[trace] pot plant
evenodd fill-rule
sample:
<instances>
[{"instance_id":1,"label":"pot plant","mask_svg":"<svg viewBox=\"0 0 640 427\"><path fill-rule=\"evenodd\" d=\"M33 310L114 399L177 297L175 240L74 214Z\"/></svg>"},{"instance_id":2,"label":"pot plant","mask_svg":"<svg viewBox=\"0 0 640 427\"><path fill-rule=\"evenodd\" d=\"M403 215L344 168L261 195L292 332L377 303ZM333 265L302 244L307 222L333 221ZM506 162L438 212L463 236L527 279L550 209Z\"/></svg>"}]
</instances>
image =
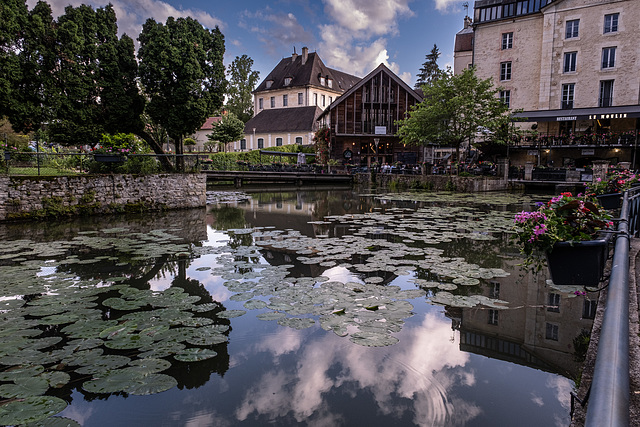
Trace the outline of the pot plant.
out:
<instances>
[{"instance_id":1,"label":"pot plant","mask_svg":"<svg viewBox=\"0 0 640 427\"><path fill-rule=\"evenodd\" d=\"M586 185L586 193L596 197L600 205L604 208L609 210L620 208L621 193L629 188L633 185L639 183L636 174L626 170L622 171L617 171L608 175L606 179L602 179L598 178L591 184Z\"/></svg>"},{"instance_id":2,"label":"pot plant","mask_svg":"<svg viewBox=\"0 0 640 427\"><path fill-rule=\"evenodd\" d=\"M545 258L554 285L575 285L596 286L601 279L608 254L608 249L611 233L606 232L612 228L611 216L591 197L580 194L575 196L568 192L555 197L545 203L539 203L536 212L522 211L515 215L516 240L520 247L521 253L525 255L524 267L538 272L543 266Z\"/></svg>"}]
</instances>

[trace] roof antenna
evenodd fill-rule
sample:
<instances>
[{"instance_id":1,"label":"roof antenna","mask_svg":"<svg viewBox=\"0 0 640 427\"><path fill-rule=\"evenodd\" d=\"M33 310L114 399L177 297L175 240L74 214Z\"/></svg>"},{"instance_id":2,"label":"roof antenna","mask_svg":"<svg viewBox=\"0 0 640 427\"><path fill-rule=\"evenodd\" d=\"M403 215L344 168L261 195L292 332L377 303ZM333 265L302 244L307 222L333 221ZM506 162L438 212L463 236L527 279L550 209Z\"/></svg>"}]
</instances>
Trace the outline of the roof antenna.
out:
<instances>
[{"instance_id":1,"label":"roof antenna","mask_svg":"<svg viewBox=\"0 0 640 427\"><path fill-rule=\"evenodd\" d=\"M468 16L468 11L469 3L464 1L463 6L465 10L465 16Z\"/></svg>"}]
</instances>

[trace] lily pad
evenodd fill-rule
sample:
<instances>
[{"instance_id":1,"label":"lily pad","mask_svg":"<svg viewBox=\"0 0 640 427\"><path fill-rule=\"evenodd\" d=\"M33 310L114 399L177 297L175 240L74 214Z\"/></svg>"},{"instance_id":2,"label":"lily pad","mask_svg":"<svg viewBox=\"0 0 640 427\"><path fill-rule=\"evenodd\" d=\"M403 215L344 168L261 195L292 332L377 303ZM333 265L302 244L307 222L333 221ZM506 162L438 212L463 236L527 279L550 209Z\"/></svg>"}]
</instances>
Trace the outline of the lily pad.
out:
<instances>
[{"instance_id":1,"label":"lily pad","mask_svg":"<svg viewBox=\"0 0 640 427\"><path fill-rule=\"evenodd\" d=\"M42 420L50 416L58 413L65 409L67 405L65 401L59 398L51 396L39 396L35 397L28 397L24 399L10 401L0 406L0 425L9 425L22 424Z\"/></svg>"}]
</instances>

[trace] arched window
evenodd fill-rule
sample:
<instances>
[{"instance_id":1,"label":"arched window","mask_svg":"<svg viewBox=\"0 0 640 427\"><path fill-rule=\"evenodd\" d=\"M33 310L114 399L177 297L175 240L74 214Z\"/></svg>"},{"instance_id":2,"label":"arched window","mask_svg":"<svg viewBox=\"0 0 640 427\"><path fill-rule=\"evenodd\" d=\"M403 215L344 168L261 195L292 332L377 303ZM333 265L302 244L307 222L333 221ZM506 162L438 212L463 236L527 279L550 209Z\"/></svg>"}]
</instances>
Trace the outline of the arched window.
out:
<instances>
[{"instance_id":1,"label":"arched window","mask_svg":"<svg viewBox=\"0 0 640 427\"><path fill-rule=\"evenodd\" d=\"M303 141L303 138L301 137L296 137L295 139L295 143L299 145L302 145Z\"/></svg>"}]
</instances>

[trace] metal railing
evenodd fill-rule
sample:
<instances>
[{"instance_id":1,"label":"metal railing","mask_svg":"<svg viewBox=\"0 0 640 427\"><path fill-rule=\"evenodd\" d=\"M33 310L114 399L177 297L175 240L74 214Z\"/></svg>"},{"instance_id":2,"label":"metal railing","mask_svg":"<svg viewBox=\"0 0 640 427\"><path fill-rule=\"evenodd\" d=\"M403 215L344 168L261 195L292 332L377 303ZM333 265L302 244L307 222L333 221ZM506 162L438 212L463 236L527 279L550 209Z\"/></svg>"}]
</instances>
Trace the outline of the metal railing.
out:
<instances>
[{"instance_id":1,"label":"metal railing","mask_svg":"<svg viewBox=\"0 0 640 427\"><path fill-rule=\"evenodd\" d=\"M172 154L161 155L151 154L132 154L124 156L110 155L104 155L83 152L73 153L43 152L0 152L0 174L15 176L68 176L92 173L123 173L146 174L166 171L165 164L169 164L174 169L181 159L186 172L198 171L202 168L205 155L189 154L178 155Z\"/></svg>"},{"instance_id":2,"label":"metal railing","mask_svg":"<svg viewBox=\"0 0 640 427\"><path fill-rule=\"evenodd\" d=\"M628 426L630 421L629 406L630 399L629 378L629 272L630 263L629 259L630 237L639 232L640 187L624 192L620 218L617 230L606 304L603 319L586 417L585 427Z\"/></svg>"}]
</instances>

